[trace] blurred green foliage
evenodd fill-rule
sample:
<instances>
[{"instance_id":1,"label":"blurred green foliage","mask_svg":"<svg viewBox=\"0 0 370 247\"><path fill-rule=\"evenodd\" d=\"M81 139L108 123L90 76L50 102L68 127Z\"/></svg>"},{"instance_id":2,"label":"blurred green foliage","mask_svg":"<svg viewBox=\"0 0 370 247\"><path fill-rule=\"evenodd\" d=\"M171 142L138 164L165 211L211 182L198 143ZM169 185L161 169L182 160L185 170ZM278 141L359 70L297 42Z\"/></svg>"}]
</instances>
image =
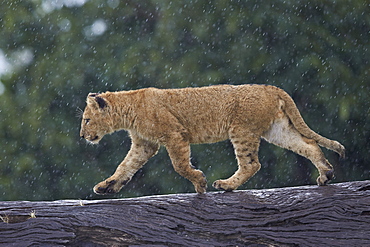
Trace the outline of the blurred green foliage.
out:
<instances>
[{"instance_id":1,"label":"blurred green foliage","mask_svg":"<svg viewBox=\"0 0 370 247\"><path fill-rule=\"evenodd\" d=\"M126 133L122 131L104 138L98 146L87 145L79 136L80 119L76 115L76 109L85 107L85 96L90 92L128 90L146 87L171 88L217 84L234 84L257 83L276 85L284 89L294 98L306 121L312 129L345 145L347 149L347 159L339 161L337 154L324 150L326 156L336 168L336 178L334 182L369 179L370 167L370 121L369 117L370 99L369 61L370 55L370 23L369 2L364 0L342 1L329 0L227 1L218 0L198 1L120 1L116 0L62 1L40 0L24 1L0 1L0 200L48 200L68 198L101 198L92 193L93 185L112 174L129 149L130 142ZM308 160L262 141L260 155L262 170L240 189L302 185L315 183L316 171ZM192 184L174 172L165 149L161 148L159 154L153 158L116 197L125 197L194 191ZM229 177L237 169L233 149L228 142L192 146L192 162L206 173L210 185L215 179Z\"/></svg>"}]
</instances>

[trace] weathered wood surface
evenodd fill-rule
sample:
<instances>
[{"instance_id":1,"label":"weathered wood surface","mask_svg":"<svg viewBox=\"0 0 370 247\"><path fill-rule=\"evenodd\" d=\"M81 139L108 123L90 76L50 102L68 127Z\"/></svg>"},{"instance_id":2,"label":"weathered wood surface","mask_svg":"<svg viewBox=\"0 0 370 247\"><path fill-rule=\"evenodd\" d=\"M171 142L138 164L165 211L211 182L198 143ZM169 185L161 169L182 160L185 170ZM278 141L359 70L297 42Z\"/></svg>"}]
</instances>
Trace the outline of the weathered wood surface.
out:
<instances>
[{"instance_id":1,"label":"weathered wood surface","mask_svg":"<svg viewBox=\"0 0 370 247\"><path fill-rule=\"evenodd\" d=\"M182 194L111 200L69 200L46 202L34 202L22 201L0 202L0 215L3 222L0 222L0 246L125 246L129 245L152 246L347 246L370 246L370 181L334 184L324 187L310 186L228 192L213 192L202 195L192 194Z\"/></svg>"}]
</instances>

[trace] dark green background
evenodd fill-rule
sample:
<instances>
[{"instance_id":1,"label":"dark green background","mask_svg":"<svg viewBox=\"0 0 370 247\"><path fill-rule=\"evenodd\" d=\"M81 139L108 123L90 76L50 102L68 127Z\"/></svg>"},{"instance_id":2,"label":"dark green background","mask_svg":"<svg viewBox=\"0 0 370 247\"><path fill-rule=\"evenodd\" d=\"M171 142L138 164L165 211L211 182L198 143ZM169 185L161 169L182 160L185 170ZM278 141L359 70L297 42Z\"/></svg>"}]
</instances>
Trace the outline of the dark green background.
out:
<instances>
[{"instance_id":1,"label":"dark green background","mask_svg":"<svg viewBox=\"0 0 370 247\"><path fill-rule=\"evenodd\" d=\"M276 85L287 91L294 99L304 118L310 127L324 136L340 141L347 149L347 159L339 160L337 154L324 150L327 157L336 169L336 182L369 179L370 165L370 125L369 112L370 102L369 57L370 21L369 2L364 0L342 1L328 1L324 0L304 1L290 0L280 1L143 1L91 0L81 5L71 4L53 5L53 1L34 0L30 1L0 1L0 52L11 67L0 75L0 153L0 200L48 200L68 198L101 198L92 193L93 186L113 173L117 165L124 157L130 145L127 133L123 131L105 137L98 146L87 145L79 136L80 119L76 118L76 108L84 108L86 95L90 92L98 92L136 89L145 87L172 88L218 84L242 84L251 83ZM262 141L259 155L262 167L258 174L239 189L264 188L313 184L318 174L313 165L306 159ZM192 184L174 172L165 149L161 148L159 154L153 158L116 197L128 197L155 194L194 192ZM227 142L192 146L192 162L206 173L210 185L215 179L229 177L237 168L231 144ZM102 34L91 31L101 23L105 24L106 30Z\"/></svg>"}]
</instances>

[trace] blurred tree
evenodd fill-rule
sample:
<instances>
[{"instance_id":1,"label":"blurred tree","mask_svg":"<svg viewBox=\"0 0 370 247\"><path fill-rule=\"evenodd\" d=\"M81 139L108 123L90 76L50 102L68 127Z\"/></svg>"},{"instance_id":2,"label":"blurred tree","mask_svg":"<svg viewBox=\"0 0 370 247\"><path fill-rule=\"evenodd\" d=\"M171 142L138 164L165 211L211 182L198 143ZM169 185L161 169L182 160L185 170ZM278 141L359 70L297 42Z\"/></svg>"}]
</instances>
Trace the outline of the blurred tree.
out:
<instances>
[{"instance_id":1,"label":"blurred tree","mask_svg":"<svg viewBox=\"0 0 370 247\"><path fill-rule=\"evenodd\" d=\"M97 198L91 191L93 185L110 175L125 155L131 144L124 131L104 138L98 146L89 146L79 139L79 120L75 109L83 108L86 95L90 92L128 90L151 86L169 88L226 83L230 84L261 83L273 84L286 90L294 98L306 121L313 129L330 138L338 140L347 147L347 159L339 162L335 154L327 151L327 156L336 168L337 182L342 181L368 179L370 170L368 162L370 154L369 88L370 26L369 3L363 0L345 1L324 0L307 1L215 1L126 1L110 0L60 1L44 0L22 1L0 1L0 144L2 148L0 158L0 200L43 200L67 198ZM262 142L260 154L263 169L242 188L287 186L313 183L317 175L310 162L290 152ZM192 185L173 171L167 153L162 149L116 197L193 191ZM210 181L231 175L237 168L232 148L227 141L216 144L193 146L193 163L204 170Z\"/></svg>"}]
</instances>

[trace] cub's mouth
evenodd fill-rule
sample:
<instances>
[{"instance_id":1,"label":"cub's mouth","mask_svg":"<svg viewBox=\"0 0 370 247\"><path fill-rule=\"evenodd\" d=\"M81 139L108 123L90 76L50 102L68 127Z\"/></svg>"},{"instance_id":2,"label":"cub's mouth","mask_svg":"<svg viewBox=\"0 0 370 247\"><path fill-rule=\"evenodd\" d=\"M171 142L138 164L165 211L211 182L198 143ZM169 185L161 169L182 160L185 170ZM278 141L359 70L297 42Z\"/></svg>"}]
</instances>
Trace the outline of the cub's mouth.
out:
<instances>
[{"instance_id":1,"label":"cub's mouth","mask_svg":"<svg viewBox=\"0 0 370 247\"><path fill-rule=\"evenodd\" d=\"M98 144L100 140L99 136L94 136L96 137L91 137L85 138L86 140L87 141L93 144Z\"/></svg>"},{"instance_id":2,"label":"cub's mouth","mask_svg":"<svg viewBox=\"0 0 370 247\"><path fill-rule=\"evenodd\" d=\"M99 139L98 135L97 137L96 135L95 137L90 140L93 141L94 141Z\"/></svg>"}]
</instances>

